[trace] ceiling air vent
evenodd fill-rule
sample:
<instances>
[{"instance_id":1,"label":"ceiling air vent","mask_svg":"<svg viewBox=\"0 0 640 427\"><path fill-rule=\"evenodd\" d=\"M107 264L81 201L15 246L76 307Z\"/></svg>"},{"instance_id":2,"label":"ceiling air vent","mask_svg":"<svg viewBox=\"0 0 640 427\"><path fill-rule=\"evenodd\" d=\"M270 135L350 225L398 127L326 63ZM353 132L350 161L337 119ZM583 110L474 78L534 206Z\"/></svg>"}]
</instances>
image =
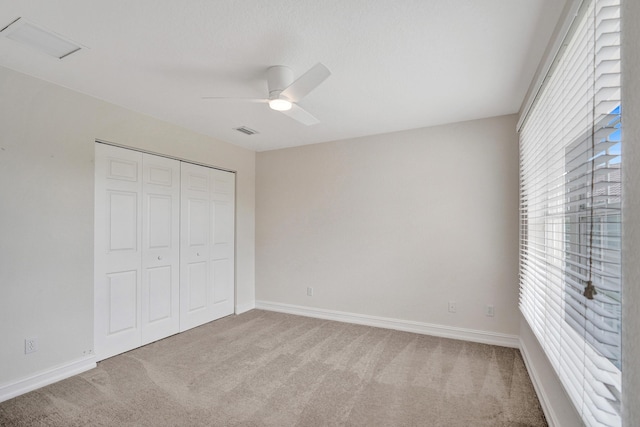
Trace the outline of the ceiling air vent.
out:
<instances>
[{"instance_id":1,"label":"ceiling air vent","mask_svg":"<svg viewBox=\"0 0 640 427\"><path fill-rule=\"evenodd\" d=\"M258 132L245 126L240 126L242 127L234 128L234 130L236 130L247 135L253 135L258 133Z\"/></svg>"}]
</instances>

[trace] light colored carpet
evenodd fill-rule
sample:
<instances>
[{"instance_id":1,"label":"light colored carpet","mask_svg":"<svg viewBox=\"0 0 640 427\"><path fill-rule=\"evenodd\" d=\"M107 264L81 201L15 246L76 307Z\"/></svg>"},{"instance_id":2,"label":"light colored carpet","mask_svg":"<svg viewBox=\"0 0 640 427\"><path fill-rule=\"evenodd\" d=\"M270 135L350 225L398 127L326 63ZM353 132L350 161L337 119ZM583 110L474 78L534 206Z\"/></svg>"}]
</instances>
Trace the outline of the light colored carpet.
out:
<instances>
[{"instance_id":1,"label":"light colored carpet","mask_svg":"<svg viewBox=\"0 0 640 427\"><path fill-rule=\"evenodd\" d=\"M253 310L238 316L230 316L101 362L95 369L0 404L0 425L5 426L547 426L519 350L264 311Z\"/></svg>"}]
</instances>

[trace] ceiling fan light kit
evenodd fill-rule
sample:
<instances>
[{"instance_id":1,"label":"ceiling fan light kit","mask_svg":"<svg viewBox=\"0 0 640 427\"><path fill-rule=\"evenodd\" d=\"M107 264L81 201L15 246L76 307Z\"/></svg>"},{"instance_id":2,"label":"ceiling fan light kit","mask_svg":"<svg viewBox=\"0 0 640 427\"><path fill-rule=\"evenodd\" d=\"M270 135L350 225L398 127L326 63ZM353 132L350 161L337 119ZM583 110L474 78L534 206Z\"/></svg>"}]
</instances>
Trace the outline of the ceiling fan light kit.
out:
<instances>
[{"instance_id":1,"label":"ceiling fan light kit","mask_svg":"<svg viewBox=\"0 0 640 427\"><path fill-rule=\"evenodd\" d=\"M278 98L277 99L273 99L269 100L269 107L274 110L279 111L287 111L291 109L293 104L289 101L284 99Z\"/></svg>"}]
</instances>

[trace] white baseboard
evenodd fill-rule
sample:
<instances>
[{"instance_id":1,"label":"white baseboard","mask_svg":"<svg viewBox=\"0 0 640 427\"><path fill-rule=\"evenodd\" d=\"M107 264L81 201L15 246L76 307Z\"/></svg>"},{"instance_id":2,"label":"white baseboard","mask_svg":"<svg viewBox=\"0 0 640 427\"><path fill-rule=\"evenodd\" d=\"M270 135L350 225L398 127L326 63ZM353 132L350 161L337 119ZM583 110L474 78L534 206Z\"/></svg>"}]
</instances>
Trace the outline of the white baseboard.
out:
<instances>
[{"instance_id":1,"label":"white baseboard","mask_svg":"<svg viewBox=\"0 0 640 427\"><path fill-rule=\"evenodd\" d=\"M255 308L255 301L251 301L243 304L239 304L235 306L235 314L238 315L251 310Z\"/></svg>"},{"instance_id":2,"label":"white baseboard","mask_svg":"<svg viewBox=\"0 0 640 427\"><path fill-rule=\"evenodd\" d=\"M0 402L2 402L28 392L76 375L97 367L94 355L62 365L56 367L16 381L0 385Z\"/></svg>"},{"instance_id":3,"label":"white baseboard","mask_svg":"<svg viewBox=\"0 0 640 427\"><path fill-rule=\"evenodd\" d=\"M519 336L493 332L483 331L404 320L330 310L264 301L256 301L255 308L265 310L350 323L403 331L435 336L514 348L520 348Z\"/></svg>"},{"instance_id":4,"label":"white baseboard","mask_svg":"<svg viewBox=\"0 0 640 427\"><path fill-rule=\"evenodd\" d=\"M540 379L539 375L534 365L531 361L531 356L523 340L520 340L520 350L526 367L533 384L535 390L544 413L549 427L560 427L561 425L553 408L554 406L544 389L543 384Z\"/></svg>"}]
</instances>

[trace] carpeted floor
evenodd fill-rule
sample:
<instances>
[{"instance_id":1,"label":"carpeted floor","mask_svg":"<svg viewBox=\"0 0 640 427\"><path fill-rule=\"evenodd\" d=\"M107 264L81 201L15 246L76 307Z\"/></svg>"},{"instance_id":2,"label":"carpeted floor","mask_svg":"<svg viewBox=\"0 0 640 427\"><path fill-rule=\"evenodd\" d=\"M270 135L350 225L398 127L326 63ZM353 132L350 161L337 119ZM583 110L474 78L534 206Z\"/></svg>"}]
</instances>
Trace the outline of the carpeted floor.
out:
<instances>
[{"instance_id":1,"label":"carpeted floor","mask_svg":"<svg viewBox=\"0 0 640 427\"><path fill-rule=\"evenodd\" d=\"M238 316L230 316L101 362L95 369L0 404L0 426L453 426L547 426L519 350L263 311L253 310Z\"/></svg>"}]
</instances>

